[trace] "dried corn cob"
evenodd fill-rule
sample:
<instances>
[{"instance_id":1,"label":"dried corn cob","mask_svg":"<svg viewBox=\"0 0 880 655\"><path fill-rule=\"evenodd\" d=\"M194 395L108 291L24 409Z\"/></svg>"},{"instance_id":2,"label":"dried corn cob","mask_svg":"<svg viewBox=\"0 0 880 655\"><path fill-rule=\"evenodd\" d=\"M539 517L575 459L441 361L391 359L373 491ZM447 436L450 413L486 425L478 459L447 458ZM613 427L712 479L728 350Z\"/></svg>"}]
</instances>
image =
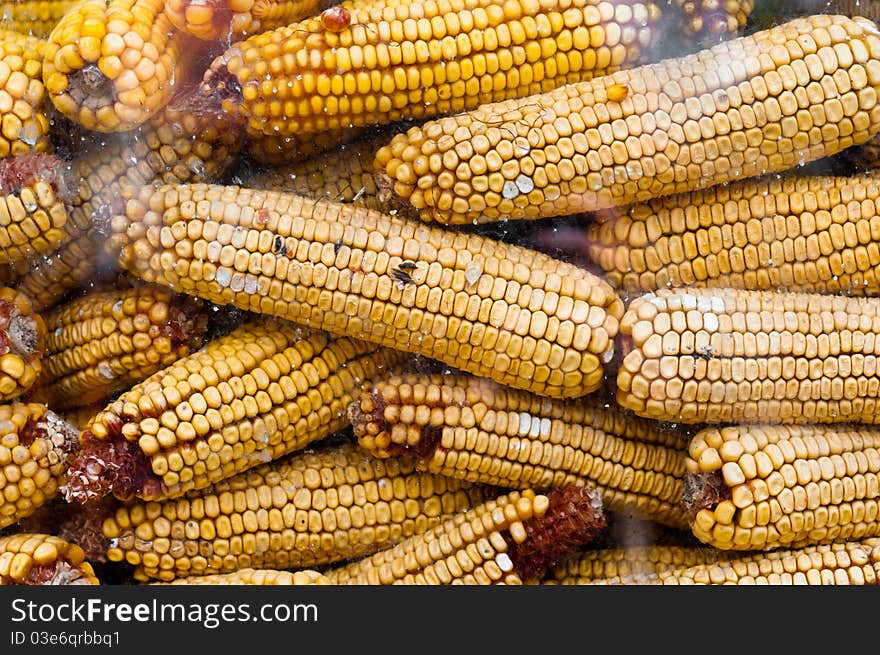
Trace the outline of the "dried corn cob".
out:
<instances>
[{"instance_id":1,"label":"dried corn cob","mask_svg":"<svg viewBox=\"0 0 880 655\"><path fill-rule=\"evenodd\" d=\"M534 251L476 235L458 234L342 203L309 200L298 195L214 185L183 185L133 190L124 215L116 214L109 220L108 250L118 253L119 265L139 277L220 304L229 304L419 354L506 385L550 396L581 396L600 387L603 379L603 362L609 360L623 304L604 281L589 272Z\"/></svg>"},{"instance_id":2,"label":"dried corn cob","mask_svg":"<svg viewBox=\"0 0 880 655\"><path fill-rule=\"evenodd\" d=\"M305 162L316 156L329 151L356 139L364 134L365 128L342 128L317 132L305 132L289 135L250 135L247 140L246 148L250 161L262 164L273 165L281 165Z\"/></svg>"},{"instance_id":3,"label":"dried corn cob","mask_svg":"<svg viewBox=\"0 0 880 655\"><path fill-rule=\"evenodd\" d=\"M723 550L768 550L779 547L797 547L880 535L880 431L860 426L813 426L755 425L704 429L695 435L690 445L683 501L690 511L692 533L701 541Z\"/></svg>"},{"instance_id":4,"label":"dried corn cob","mask_svg":"<svg viewBox=\"0 0 880 655\"><path fill-rule=\"evenodd\" d=\"M60 243L64 236L64 227L68 219L68 202L72 199L69 181L65 179L66 165L58 156L42 153L32 152L0 159L0 197L0 228L0 264L10 263L20 265L37 255L50 251Z\"/></svg>"},{"instance_id":5,"label":"dried corn cob","mask_svg":"<svg viewBox=\"0 0 880 655\"><path fill-rule=\"evenodd\" d=\"M34 151L47 152L51 150L46 92L42 78L42 62L46 42L13 31L0 29L0 158Z\"/></svg>"},{"instance_id":6,"label":"dried corn cob","mask_svg":"<svg viewBox=\"0 0 880 655\"><path fill-rule=\"evenodd\" d=\"M203 303L191 297L174 294L161 287L148 285L129 289L91 293L56 308L44 315L47 331L42 373L29 397L31 401L44 402L55 409L67 409L109 399L114 394L127 389L200 347L207 325L208 316Z\"/></svg>"},{"instance_id":7,"label":"dried corn cob","mask_svg":"<svg viewBox=\"0 0 880 655\"><path fill-rule=\"evenodd\" d=\"M880 421L877 405L880 386L876 349L880 348L880 299L797 293L719 289L666 289L633 300L620 324L623 359L617 374L617 401L643 417L686 423L757 422L806 423L852 422L875 423Z\"/></svg>"},{"instance_id":8,"label":"dried corn cob","mask_svg":"<svg viewBox=\"0 0 880 655\"><path fill-rule=\"evenodd\" d=\"M679 11L678 21L684 34L689 37L698 45L705 47L736 35L744 29L749 17L755 6L755 0L671 0L671 5Z\"/></svg>"},{"instance_id":9,"label":"dried corn cob","mask_svg":"<svg viewBox=\"0 0 880 655\"><path fill-rule=\"evenodd\" d=\"M537 580L555 563L598 535L606 527L600 496L590 487L555 488L545 495L529 490L509 492L455 515L433 528L374 555L327 571L326 575L332 584L369 584L373 585L410 584L444 585L453 584L521 584Z\"/></svg>"},{"instance_id":10,"label":"dried corn cob","mask_svg":"<svg viewBox=\"0 0 880 655\"><path fill-rule=\"evenodd\" d=\"M880 176L864 175L850 177L789 175L779 178L752 179L693 192L669 196L615 211L609 210L606 219L592 223L587 229L589 254L614 287L628 291L649 291L670 286L727 287L758 290L783 290L870 295L880 294L880 280L875 269L880 262L880 236L875 225L880 215Z\"/></svg>"},{"instance_id":11,"label":"dried corn cob","mask_svg":"<svg viewBox=\"0 0 880 655\"><path fill-rule=\"evenodd\" d=\"M687 516L681 504L688 435L627 413L597 397L563 401L544 398L522 391L505 388L490 380L458 374L410 375L394 376L366 384L361 395L349 408L349 418L360 445L378 457L407 453L418 457L420 470L508 488L546 488L585 484L595 487L608 511L634 513L673 527L687 528Z\"/></svg>"},{"instance_id":12,"label":"dried corn cob","mask_svg":"<svg viewBox=\"0 0 880 655\"><path fill-rule=\"evenodd\" d=\"M525 0L448 0L444 3L380 2L372 1L344 4L350 15L350 25L338 32L326 29L318 15L238 42L212 64L203 81L203 92L210 97L220 92L231 115L245 116L248 133L278 135L390 123L398 120L429 117L474 107L481 103L545 91L565 83L585 79L635 63L654 39L659 10L654 3L637 0L572 0L568 2Z\"/></svg>"},{"instance_id":13,"label":"dried corn cob","mask_svg":"<svg viewBox=\"0 0 880 655\"><path fill-rule=\"evenodd\" d=\"M164 9L164 0L78 0L62 18L49 35L43 65L43 79L52 102L61 114L88 129L104 132L114 132L134 129L162 109L186 75L186 65L180 61L189 36L173 28Z\"/></svg>"},{"instance_id":14,"label":"dried corn cob","mask_svg":"<svg viewBox=\"0 0 880 655\"><path fill-rule=\"evenodd\" d=\"M56 495L60 487L65 483L65 473L78 447L78 430L41 404L16 402L0 406L0 502L0 529L32 514Z\"/></svg>"},{"instance_id":15,"label":"dried corn cob","mask_svg":"<svg viewBox=\"0 0 880 655\"><path fill-rule=\"evenodd\" d=\"M137 567L136 578L170 580L176 577L228 572L243 568L293 568L312 567L370 554L435 526L449 516L486 500L490 489L417 471L410 459L375 460L354 445L349 443L297 454L261 466L178 499L125 506L104 522L103 533L110 542L107 552L109 561L125 561Z\"/></svg>"},{"instance_id":16,"label":"dried corn cob","mask_svg":"<svg viewBox=\"0 0 880 655\"><path fill-rule=\"evenodd\" d=\"M14 288L10 287L0 287L0 402L19 397L31 388L40 374L45 344L45 325L41 316L34 312L29 298Z\"/></svg>"},{"instance_id":17,"label":"dried corn cob","mask_svg":"<svg viewBox=\"0 0 880 655\"><path fill-rule=\"evenodd\" d=\"M880 580L880 539L868 539L861 542L853 541L734 557L718 563L698 564L661 571L654 574L638 574L595 580L589 584L723 585L877 585Z\"/></svg>"},{"instance_id":18,"label":"dried corn cob","mask_svg":"<svg viewBox=\"0 0 880 655\"><path fill-rule=\"evenodd\" d=\"M99 585L91 565L85 558L83 550L78 546L48 534L23 533L0 537L0 585Z\"/></svg>"},{"instance_id":19,"label":"dried corn cob","mask_svg":"<svg viewBox=\"0 0 880 655\"><path fill-rule=\"evenodd\" d=\"M327 4L327 0L165 0L165 9L171 22L176 28L201 39L211 41L225 39L229 42L238 41L245 37L286 25L318 11L321 7Z\"/></svg>"},{"instance_id":20,"label":"dried corn cob","mask_svg":"<svg viewBox=\"0 0 880 655\"><path fill-rule=\"evenodd\" d=\"M167 583L155 582L150 584L157 585L256 585L263 586L291 586L330 585L329 581L325 575L314 570L305 569L292 572L273 569L262 569L244 568L229 573L200 575L177 578Z\"/></svg>"},{"instance_id":21,"label":"dried corn cob","mask_svg":"<svg viewBox=\"0 0 880 655\"><path fill-rule=\"evenodd\" d=\"M68 472L67 500L80 503L110 494L124 501L135 497L148 500L176 497L192 489L198 489L304 447L348 425L345 409L357 396L360 381L399 361L400 353L346 337L337 338L271 318L253 321L211 342L198 351L175 362L122 394L92 421L80 437L84 448Z\"/></svg>"},{"instance_id":22,"label":"dried corn cob","mask_svg":"<svg viewBox=\"0 0 880 655\"><path fill-rule=\"evenodd\" d=\"M0 4L0 24L3 28L40 38L46 38L68 9L74 5L77 0L7 0Z\"/></svg>"},{"instance_id":23,"label":"dried corn cob","mask_svg":"<svg viewBox=\"0 0 880 655\"><path fill-rule=\"evenodd\" d=\"M79 179L78 190L66 228L68 233L59 249L32 262L31 269L17 280L16 286L32 298L35 308L42 310L59 302L73 290L109 280L118 269L116 262L103 253L100 237L93 224L102 220L109 207L119 205L122 188L128 185L150 184L158 179L167 183L209 181L220 176L234 161L241 146L240 125L220 117L220 111L183 89L159 114L137 130L90 143L71 165L75 179Z\"/></svg>"},{"instance_id":24,"label":"dried corn cob","mask_svg":"<svg viewBox=\"0 0 880 655\"><path fill-rule=\"evenodd\" d=\"M484 105L475 110L432 121L397 136L377 153L377 162L392 179L395 192L418 208L424 218L450 223L557 216L617 206L786 169L865 142L880 130L880 29L866 19L819 15L795 20L752 35L732 39L696 53L626 70L538 95Z\"/></svg>"},{"instance_id":25,"label":"dried corn cob","mask_svg":"<svg viewBox=\"0 0 880 655\"><path fill-rule=\"evenodd\" d=\"M313 199L322 199L348 203L390 213L395 213L414 218L415 213L409 205L396 202L383 186L384 179L374 167L375 151L388 140L384 132L342 144L334 149L309 158L304 161L257 169L247 166L235 182L245 187L301 194Z\"/></svg>"},{"instance_id":26,"label":"dried corn cob","mask_svg":"<svg viewBox=\"0 0 880 655\"><path fill-rule=\"evenodd\" d=\"M582 585L605 579L652 575L660 572L716 563L729 556L718 549L703 547L657 546L618 548L588 550L564 561L551 569L541 583L545 585Z\"/></svg>"}]
</instances>

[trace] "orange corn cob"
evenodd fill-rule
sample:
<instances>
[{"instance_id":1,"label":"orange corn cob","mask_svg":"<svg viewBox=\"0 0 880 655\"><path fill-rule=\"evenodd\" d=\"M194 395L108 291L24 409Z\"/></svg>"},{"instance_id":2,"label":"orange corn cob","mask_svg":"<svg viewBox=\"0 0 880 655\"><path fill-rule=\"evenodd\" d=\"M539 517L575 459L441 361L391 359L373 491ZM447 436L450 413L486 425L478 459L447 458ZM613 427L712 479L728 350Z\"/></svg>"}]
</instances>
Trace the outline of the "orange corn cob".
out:
<instances>
[{"instance_id":1,"label":"orange corn cob","mask_svg":"<svg viewBox=\"0 0 880 655\"><path fill-rule=\"evenodd\" d=\"M47 111L49 105L43 81L43 59L46 43L40 39L9 30L0 29L0 158L31 152L47 152L51 149L49 117Z\"/></svg>"},{"instance_id":2,"label":"orange corn cob","mask_svg":"<svg viewBox=\"0 0 880 655\"><path fill-rule=\"evenodd\" d=\"M88 129L106 132L130 130L143 123L167 104L185 74L186 65L180 57L189 37L173 27L164 9L164 0L78 0L62 18L49 35L43 65L43 78L51 100L61 114Z\"/></svg>"},{"instance_id":3,"label":"orange corn cob","mask_svg":"<svg viewBox=\"0 0 880 655\"><path fill-rule=\"evenodd\" d=\"M3 286L0 290L0 401L12 399L22 395L32 387L41 371L46 337L45 324L41 316L34 311L29 298L14 288Z\"/></svg>"},{"instance_id":4,"label":"orange corn cob","mask_svg":"<svg viewBox=\"0 0 880 655\"><path fill-rule=\"evenodd\" d=\"M400 353L346 337L337 338L271 318L259 318L205 345L202 349L180 359L127 390L94 418L81 435L83 449L68 471L67 500L82 503L111 494L122 500L171 498L211 484L304 447L347 426L346 408L357 396L359 382L398 362Z\"/></svg>"},{"instance_id":5,"label":"orange corn cob","mask_svg":"<svg viewBox=\"0 0 880 655\"><path fill-rule=\"evenodd\" d=\"M342 203L308 200L302 196L219 185L180 185L134 189L123 213L112 215L107 248L116 253L121 266L139 277L223 305L228 304L437 359L462 370L543 395L562 397L579 396L600 388L624 305L604 281L584 270L529 249L472 234L461 234Z\"/></svg>"},{"instance_id":6,"label":"orange corn cob","mask_svg":"<svg viewBox=\"0 0 880 655\"><path fill-rule=\"evenodd\" d=\"M106 400L116 393L125 390L201 346L208 319L203 303L191 297L174 294L161 287L148 285L119 291L113 290L91 293L62 305L44 315L47 330L42 373L29 396L30 401L45 402L55 409L65 409Z\"/></svg>"},{"instance_id":7,"label":"orange corn cob","mask_svg":"<svg viewBox=\"0 0 880 655\"><path fill-rule=\"evenodd\" d=\"M423 218L451 224L558 216L623 205L769 173L779 172L865 142L880 131L880 29L865 18L818 15L798 19L691 54L618 72L537 95L523 96L428 122L395 137L376 157L393 182L395 192L419 209Z\"/></svg>"},{"instance_id":8,"label":"orange corn cob","mask_svg":"<svg viewBox=\"0 0 880 655\"><path fill-rule=\"evenodd\" d=\"M318 15L238 42L214 61L203 82L203 92L210 96L222 93L229 113L246 117L248 133L282 135L388 123L400 120L430 117L474 107L485 102L528 95L634 64L654 38L659 11L655 3L636 0L510 0L501 4L495 0L447 0L443 3L381 2L372 0L344 4L350 15L349 26L339 31L328 30Z\"/></svg>"}]
</instances>

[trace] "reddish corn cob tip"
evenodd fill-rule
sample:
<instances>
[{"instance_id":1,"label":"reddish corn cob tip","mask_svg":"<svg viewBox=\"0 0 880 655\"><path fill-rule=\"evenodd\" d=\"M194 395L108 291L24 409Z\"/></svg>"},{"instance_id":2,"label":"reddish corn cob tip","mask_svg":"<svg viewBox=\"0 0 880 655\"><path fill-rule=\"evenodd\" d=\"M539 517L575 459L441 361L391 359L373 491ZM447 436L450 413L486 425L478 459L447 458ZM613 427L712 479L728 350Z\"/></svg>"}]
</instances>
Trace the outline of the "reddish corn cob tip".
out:
<instances>
[{"instance_id":1,"label":"reddish corn cob tip","mask_svg":"<svg viewBox=\"0 0 880 655\"><path fill-rule=\"evenodd\" d=\"M5 195L16 193L19 188L32 185L38 182L49 184L57 195L65 200L72 200L76 189L70 165L57 155L48 153L29 152L21 155L0 159L0 194Z\"/></svg>"},{"instance_id":2,"label":"reddish corn cob tip","mask_svg":"<svg viewBox=\"0 0 880 655\"><path fill-rule=\"evenodd\" d=\"M504 536L508 544L508 553L516 571L523 580L539 579L550 568L579 548L596 538L608 525L599 494L589 486L554 488L547 493L548 506L545 512L522 523L523 530L515 529L515 523Z\"/></svg>"},{"instance_id":3,"label":"reddish corn cob tip","mask_svg":"<svg viewBox=\"0 0 880 655\"><path fill-rule=\"evenodd\" d=\"M64 496L67 502L84 504L90 501L96 501L111 494L116 498L123 501L132 499L138 494L146 491L149 495L157 495L162 481L152 473L149 460L135 442L128 441L122 437L120 424L120 433L113 438L105 440L96 438L88 429L82 432L80 439L82 449L69 468L67 474L67 484L64 490Z\"/></svg>"},{"instance_id":4,"label":"reddish corn cob tip","mask_svg":"<svg viewBox=\"0 0 880 655\"><path fill-rule=\"evenodd\" d=\"M721 470L710 472L690 473L685 476L685 483L682 501L688 513L689 520L693 521L699 511L703 509L713 509L722 501L731 499L732 495L731 489L724 482Z\"/></svg>"},{"instance_id":5,"label":"reddish corn cob tip","mask_svg":"<svg viewBox=\"0 0 880 655\"><path fill-rule=\"evenodd\" d=\"M364 447L363 439L388 431L390 427L384 414L386 404L382 397L381 393L371 386L366 386L362 391L362 397L348 405L348 418L354 429L356 435L364 435L358 439ZM423 460L428 460L434 452L442 436L442 426L420 426L420 435L418 441L414 444L405 444L393 443L368 449L378 456L411 455Z\"/></svg>"},{"instance_id":6,"label":"reddish corn cob tip","mask_svg":"<svg viewBox=\"0 0 880 655\"><path fill-rule=\"evenodd\" d=\"M86 559L83 549L56 536L42 533L18 533L0 538L0 585L52 586L67 585L95 585L99 584L90 563Z\"/></svg>"}]
</instances>

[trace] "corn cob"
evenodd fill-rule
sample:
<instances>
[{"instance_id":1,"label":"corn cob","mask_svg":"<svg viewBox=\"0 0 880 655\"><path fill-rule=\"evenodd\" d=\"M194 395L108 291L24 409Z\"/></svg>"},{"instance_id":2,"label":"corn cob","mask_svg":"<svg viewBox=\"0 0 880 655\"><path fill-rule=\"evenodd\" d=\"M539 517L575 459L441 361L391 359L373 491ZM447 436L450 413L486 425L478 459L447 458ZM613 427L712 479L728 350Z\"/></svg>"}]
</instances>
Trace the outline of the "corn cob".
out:
<instances>
[{"instance_id":1,"label":"corn cob","mask_svg":"<svg viewBox=\"0 0 880 655\"><path fill-rule=\"evenodd\" d=\"M377 163L391 178L396 193L419 209L423 218L449 223L485 222L507 218L533 219L597 210L788 169L867 141L880 130L880 29L865 19L819 15L799 19L692 54L618 72L537 95L486 104L474 110L428 122L395 137L377 153Z\"/></svg>"},{"instance_id":2,"label":"corn cob","mask_svg":"<svg viewBox=\"0 0 880 655\"><path fill-rule=\"evenodd\" d=\"M388 140L386 134L380 133L342 144L336 148L301 161L257 169L253 167L246 167L242 174L236 179L236 183L244 187L301 194L309 198L348 203L381 211L415 218L415 214L408 205L396 202L383 186L384 179L374 167L375 151Z\"/></svg>"},{"instance_id":3,"label":"corn cob","mask_svg":"<svg viewBox=\"0 0 880 655\"><path fill-rule=\"evenodd\" d=\"M48 534L21 533L0 538L0 585L99 585L90 562L86 561L83 550L78 546Z\"/></svg>"},{"instance_id":4,"label":"corn cob","mask_svg":"<svg viewBox=\"0 0 880 655\"><path fill-rule=\"evenodd\" d=\"M78 447L78 431L42 404L15 402L0 406L0 502L0 529L32 514L56 496L60 488L65 482L65 473Z\"/></svg>"},{"instance_id":5,"label":"corn cob","mask_svg":"<svg viewBox=\"0 0 880 655\"><path fill-rule=\"evenodd\" d=\"M593 550L587 550L565 560L551 569L541 583L545 585L582 585L613 578L631 578L637 576L648 576L666 571L713 564L727 557L725 552L712 548L669 546L643 546L628 548L613 548Z\"/></svg>"},{"instance_id":6,"label":"corn cob","mask_svg":"<svg viewBox=\"0 0 880 655\"><path fill-rule=\"evenodd\" d=\"M768 550L779 547L797 547L880 535L880 431L862 426L811 426L755 425L704 429L697 433L690 444L683 501L689 510L692 532L698 540L723 550Z\"/></svg>"},{"instance_id":7,"label":"corn cob","mask_svg":"<svg viewBox=\"0 0 880 655\"><path fill-rule=\"evenodd\" d=\"M81 435L82 450L68 472L67 501L82 503L111 493L122 501L136 497L146 500L169 498L206 486L301 448L347 426L346 408L357 396L360 381L397 362L401 354L351 338L336 338L274 319L261 319L249 323L217 339L132 387L100 412Z\"/></svg>"},{"instance_id":8,"label":"corn cob","mask_svg":"<svg viewBox=\"0 0 880 655\"><path fill-rule=\"evenodd\" d=\"M42 78L42 61L45 48L45 41L9 30L0 29L0 158L32 152L47 152L51 150L50 131L46 93Z\"/></svg>"},{"instance_id":9,"label":"corn cob","mask_svg":"<svg viewBox=\"0 0 880 655\"><path fill-rule=\"evenodd\" d=\"M671 4L678 12L678 20L683 34L690 38L698 45L705 47L736 35L744 29L749 17L755 6L755 0L671 0Z\"/></svg>"},{"instance_id":10,"label":"corn cob","mask_svg":"<svg viewBox=\"0 0 880 655\"><path fill-rule=\"evenodd\" d=\"M136 288L92 293L60 306L44 315L47 331L42 373L29 397L31 401L44 402L55 409L64 409L107 400L116 393L127 389L200 347L207 325L208 316L203 303L191 297L174 294L161 287L148 285Z\"/></svg>"},{"instance_id":11,"label":"corn cob","mask_svg":"<svg viewBox=\"0 0 880 655\"><path fill-rule=\"evenodd\" d=\"M565 401L544 398L522 391L504 388L489 380L459 374L409 375L394 376L366 384L360 397L349 406L349 418L360 445L378 457L407 453L418 457L420 470L508 488L544 488L589 484L601 495L603 505L608 511L632 513L675 527L687 528L687 518L681 503L688 435L630 415L595 396Z\"/></svg>"},{"instance_id":12,"label":"corn cob","mask_svg":"<svg viewBox=\"0 0 880 655\"><path fill-rule=\"evenodd\" d=\"M340 129L301 133L289 135L249 135L245 146L249 161L273 166L305 162L316 156L329 151L358 138L365 133L365 128L340 128Z\"/></svg>"},{"instance_id":13,"label":"corn cob","mask_svg":"<svg viewBox=\"0 0 880 655\"><path fill-rule=\"evenodd\" d=\"M41 316L33 311L29 298L14 288L10 287L0 287L0 402L19 397L32 387L42 370L42 361L45 344L45 324Z\"/></svg>"},{"instance_id":14,"label":"corn cob","mask_svg":"<svg viewBox=\"0 0 880 655\"><path fill-rule=\"evenodd\" d=\"M165 0L165 9L172 24L178 29L201 39L211 41L224 39L230 42L238 41L243 38L289 24L318 11L325 4L327 0Z\"/></svg>"},{"instance_id":15,"label":"corn cob","mask_svg":"<svg viewBox=\"0 0 880 655\"><path fill-rule=\"evenodd\" d=\"M719 289L666 289L633 300L620 324L623 359L617 374L617 402L643 417L686 423L755 422L803 423L859 422L876 424L880 419L876 405L880 389L875 336L880 330L880 299L797 293Z\"/></svg>"},{"instance_id":16,"label":"corn cob","mask_svg":"<svg viewBox=\"0 0 880 655\"><path fill-rule=\"evenodd\" d=\"M880 204L880 176L858 175L852 177L787 175L781 178L754 179L661 198L617 211L609 210L605 219L596 221L587 228L588 253L614 287L628 291L650 291L669 286L726 287L757 290L781 290L868 295L880 295L880 278L875 270L880 261L877 224Z\"/></svg>"},{"instance_id":17,"label":"corn cob","mask_svg":"<svg viewBox=\"0 0 880 655\"><path fill-rule=\"evenodd\" d=\"M57 24L48 37L43 65L43 79L51 101L61 114L88 129L103 132L115 132L133 129L161 110L186 76L186 65L179 61L190 37L172 27L164 8L164 0L78 0Z\"/></svg>"},{"instance_id":18,"label":"corn cob","mask_svg":"<svg viewBox=\"0 0 880 655\"><path fill-rule=\"evenodd\" d=\"M263 569L243 568L234 572L192 576L177 578L169 582L153 582L152 585L248 585L271 586L293 586L326 585L330 584L326 576L316 570L306 569L292 572L273 569Z\"/></svg>"},{"instance_id":19,"label":"corn cob","mask_svg":"<svg viewBox=\"0 0 880 655\"><path fill-rule=\"evenodd\" d=\"M137 130L89 144L71 165L78 189L66 228L67 235L58 249L32 262L30 270L18 278L16 286L30 297L38 311L57 304L74 289L86 287L109 280L118 269L115 261L102 252L100 236L93 225L101 221L108 207L118 205L122 187L129 185L149 184L159 179L167 183L208 181L220 176L234 162L241 146L240 125L223 119L218 110L183 89L160 113Z\"/></svg>"},{"instance_id":20,"label":"corn cob","mask_svg":"<svg viewBox=\"0 0 880 655\"><path fill-rule=\"evenodd\" d=\"M309 200L298 195L214 185L177 185L132 190L123 215L115 213L109 221L108 250L117 253L120 266L143 279L223 305L228 304L437 359L449 365L515 387L550 396L581 396L600 387L603 379L603 362L609 360L623 304L604 281L587 271L531 250L476 235L458 234L342 203Z\"/></svg>"},{"instance_id":21,"label":"corn cob","mask_svg":"<svg viewBox=\"0 0 880 655\"><path fill-rule=\"evenodd\" d=\"M350 25L338 32L326 29L319 15L240 41L215 60L202 81L205 95L225 95L224 107L232 114L246 117L248 133L279 135L391 123L399 120L424 118L472 108L484 102L532 94L634 64L656 36L655 26L660 12L655 3L638 0L511 0L502 4L494 0L447 0L443 3L381 2L373 0L344 4L350 15Z\"/></svg>"},{"instance_id":22,"label":"corn cob","mask_svg":"<svg viewBox=\"0 0 880 655\"><path fill-rule=\"evenodd\" d=\"M880 580L880 539L868 539L861 542L853 541L734 557L718 563L697 564L661 571L654 574L636 574L595 580L589 584L686 585L877 585Z\"/></svg>"},{"instance_id":23,"label":"corn cob","mask_svg":"<svg viewBox=\"0 0 880 655\"><path fill-rule=\"evenodd\" d=\"M424 532L450 516L487 499L489 489L417 471L410 459L375 460L351 443L300 453L265 464L182 498L121 507L103 523L103 534L109 541L107 556L111 562L125 561L136 567L135 578L168 581L176 577L229 572L244 568L308 568L366 555L390 546L414 534Z\"/></svg>"},{"instance_id":24,"label":"corn cob","mask_svg":"<svg viewBox=\"0 0 880 655\"><path fill-rule=\"evenodd\" d=\"M393 584L445 585L454 584L523 584L537 580L555 563L598 535L606 527L600 496L588 486L553 489L545 495L530 490L514 491L486 501L475 507L459 513L424 533L411 537L392 547L357 561L327 570L326 575L332 584L388 585Z\"/></svg>"},{"instance_id":25,"label":"corn cob","mask_svg":"<svg viewBox=\"0 0 880 655\"><path fill-rule=\"evenodd\" d=\"M19 266L36 255L50 251L60 243L64 235L63 229L68 219L68 203L71 198L71 190L65 177L66 165L58 156L42 153L32 152L21 155L0 159L0 207L0 264L11 263Z\"/></svg>"},{"instance_id":26,"label":"corn cob","mask_svg":"<svg viewBox=\"0 0 880 655\"><path fill-rule=\"evenodd\" d=\"M46 38L68 9L74 5L76 0L7 0L0 4L0 15L2 19L0 24L4 28L21 33L40 38Z\"/></svg>"}]
</instances>

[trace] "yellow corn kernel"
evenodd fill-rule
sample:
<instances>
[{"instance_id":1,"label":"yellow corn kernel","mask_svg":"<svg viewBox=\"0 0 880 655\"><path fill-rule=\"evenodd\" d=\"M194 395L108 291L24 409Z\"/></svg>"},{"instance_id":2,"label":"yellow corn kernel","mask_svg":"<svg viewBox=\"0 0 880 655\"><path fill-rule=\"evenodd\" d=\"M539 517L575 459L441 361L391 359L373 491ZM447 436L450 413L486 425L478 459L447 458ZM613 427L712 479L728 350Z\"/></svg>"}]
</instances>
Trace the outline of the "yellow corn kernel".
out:
<instances>
[{"instance_id":1,"label":"yellow corn kernel","mask_svg":"<svg viewBox=\"0 0 880 655\"><path fill-rule=\"evenodd\" d=\"M880 64L873 54L880 49L880 29L865 18L819 15L801 18L691 54L636 67L539 94L493 103L426 123L396 136L377 153L377 163L389 176L395 192L419 210L423 218L452 224L560 216L629 204L763 174L780 172L863 143L880 131ZM622 84L630 89L623 102L609 102L608 90Z\"/></svg>"},{"instance_id":2,"label":"yellow corn kernel","mask_svg":"<svg viewBox=\"0 0 880 655\"><path fill-rule=\"evenodd\" d=\"M81 547L52 535L32 533L19 533L0 537L0 585L98 585L99 582Z\"/></svg>"},{"instance_id":3,"label":"yellow corn kernel","mask_svg":"<svg viewBox=\"0 0 880 655\"><path fill-rule=\"evenodd\" d=\"M619 326L623 357L617 373L617 403L643 417L685 423L758 422L799 423L879 422L878 403L880 388L874 350L874 335L880 333L880 300L813 293L675 288L651 292L632 300Z\"/></svg>"},{"instance_id":4,"label":"yellow corn kernel","mask_svg":"<svg viewBox=\"0 0 880 655\"><path fill-rule=\"evenodd\" d=\"M130 190L124 212L112 216L108 251L116 254L121 267L143 279L222 305L230 305L437 359L449 365L511 386L554 397L580 396L600 388L624 305L608 284L590 272L538 252L474 234L457 233L342 203L310 200L298 195L218 185L178 185Z\"/></svg>"},{"instance_id":5,"label":"yellow corn kernel","mask_svg":"<svg viewBox=\"0 0 880 655\"><path fill-rule=\"evenodd\" d=\"M470 481L510 488L548 488L585 484L596 488L607 510L634 515L679 528L688 528L686 513L680 502L684 490L683 481L688 434L630 414L605 401L601 396L567 400L546 399L528 392L506 388L490 380L458 373L396 375L369 382L349 409L349 418L360 445L378 457L401 453L416 455L422 470Z\"/></svg>"},{"instance_id":6,"label":"yellow corn kernel","mask_svg":"<svg viewBox=\"0 0 880 655\"><path fill-rule=\"evenodd\" d=\"M320 566L370 554L432 528L455 513L474 506L491 495L490 489L417 471L409 458L377 461L349 442L281 458L177 499L121 506L103 524L103 535L108 541L107 556L110 562L124 561L135 566L136 579L169 581L176 578L232 572L244 568L294 569Z\"/></svg>"},{"instance_id":7,"label":"yellow corn kernel","mask_svg":"<svg viewBox=\"0 0 880 655\"><path fill-rule=\"evenodd\" d=\"M660 11L655 3L638 0L573 0L564 3L523 0L449 0L441 4L368 0L343 4L350 14L349 27L328 29L319 15L236 42L214 62L202 81L204 94L228 96L224 105L232 115L245 116L250 134L284 135L380 124L449 114L492 101L529 95L633 65L655 38Z\"/></svg>"},{"instance_id":8,"label":"yellow corn kernel","mask_svg":"<svg viewBox=\"0 0 880 655\"><path fill-rule=\"evenodd\" d=\"M179 496L190 490L199 489L302 448L347 426L346 407L357 397L359 382L398 362L400 353L351 338L338 338L272 318L260 318L206 344L202 349L178 360L123 393L93 418L81 437L84 448L68 473L67 500L82 502L111 493L118 498L153 500Z\"/></svg>"}]
</instances>

